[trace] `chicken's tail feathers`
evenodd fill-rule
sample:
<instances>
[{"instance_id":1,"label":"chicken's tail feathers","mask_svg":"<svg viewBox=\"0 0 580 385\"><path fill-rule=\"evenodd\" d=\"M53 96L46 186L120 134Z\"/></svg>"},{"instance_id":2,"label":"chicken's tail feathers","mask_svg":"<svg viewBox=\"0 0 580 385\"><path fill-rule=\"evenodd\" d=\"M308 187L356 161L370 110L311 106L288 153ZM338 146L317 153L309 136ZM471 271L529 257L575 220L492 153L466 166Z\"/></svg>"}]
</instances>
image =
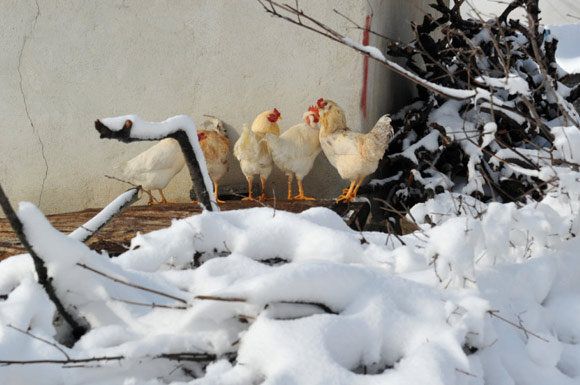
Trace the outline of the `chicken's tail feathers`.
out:
<instances>
[{"instance_id":1,"label":"chicken's tail feathers","mask_svg":"<svg viewBox=\"0 0 580 385\"><path fill-rule=\"evenodd\" d=\"M382 158L387 147L394 135L394 130L391 124L391 119L389 115L385 113L377 122L373 128L368 134L369 140L365 140L366 152L367 154L378 159Z\"/></svg>"},{"instance_id":2,"label":"chicken's tail feathers","mask_svg":"<svg viewBox=\"0 0 580 385\"><path fill-rule=\"evenodd\" d=\"M251 131L248 124L244 123L242 131L239 138L234 145L234 150L233 148L234 155L237 159L241 159L244 155L243 154L244 151L247 151L249 146L253 146L253 143L255 140L254 134Z\"/></svg>"},{"instance_id":3,"label":"chicken's tail feathers","mask_svg":"<svg viewBox=\"0 0 580 385\"><path fill-rule=\"evenodd\" d=\"M113 165L113 169L115 170L117 175L124 179L130 179L133 177L133 173L130 171L129 162L130 161L126 161Z\"/></svg>"},{"instance_id":4,"label":"chicken's tail feathers","mask_svg":"<svg viewBox=\"0 0 580 385\"><path fill-rule=\"evenodd\" d=\"M375 138L380 146L386 147L393 137L394 135L394 130L391 124L391 120L390 115L386 114L379 119L373 128L370 132Z\"/></svg>"},{"instance_id":5,"label":"chicken's tail feathers","mask_svg":"<svg viewBox=\"0 0 580 385\"><path fill-rule=\"evenodd\" d=\"M214 116L210 115L204 115L207 119L202 124L202 128L206 130L214 130L218 132L220 134L226 137L228 137L226 130L225 132L224 124L222 120Z\"/></svg>"}]
</instances>

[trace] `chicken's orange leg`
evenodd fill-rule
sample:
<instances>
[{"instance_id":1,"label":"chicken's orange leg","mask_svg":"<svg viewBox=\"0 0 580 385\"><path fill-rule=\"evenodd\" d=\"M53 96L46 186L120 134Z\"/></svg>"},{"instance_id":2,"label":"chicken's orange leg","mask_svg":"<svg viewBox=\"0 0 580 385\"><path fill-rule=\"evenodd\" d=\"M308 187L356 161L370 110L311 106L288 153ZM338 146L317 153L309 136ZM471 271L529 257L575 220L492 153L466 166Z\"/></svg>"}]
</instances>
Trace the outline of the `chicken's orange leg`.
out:
<instances>
[{"instance_id":1,"label":"chicken's orange leg","mask_svg":"<svg viewBox=\"0 0 580 385\"><path fill-rule=\"evenodd\" d=\"M302 180L298 179L297 179L299 190L299 195L295 196L294 199L299 200L315 200L315 198L308 197L304 195L303 185L302 184Z\"/></svg>"},{"instance_id":2,"label":"chicken's orange leg","mask_svg":"<svg viewBox=\"0 0 580 385\"><path fill-rule=\"evenodd\" d=\"M288 194L287 198L288 200L292 200L293 199L292 194L292 181L293 177L292 174L288 174L287 177L287 186Z\"/></svg>"},{"instance_id":3,"label":"chicken's orange leg","mask_svg":"<svg viewBox=\"0 0 580 385\"><path fill-rule=\"evenodd\" d=\"M148 203L146 204L151 205L157 204L156 203L156 201L155 203L152 195L151 190L142 190L146 192L149 197Z\"/></svg>"},{"instance_id":4,"label":"chicken's orange leg","mask_svg":"<svg viewBox=\"0 0 580 385\"><path fill-rule=\"evenodd\" d=\"M218 195L218 183L216 182L214 182L214 193L215 199L217 203L225 203L225 201L221 200L219 200Z\"/></svg>"},{"instance_id":5,"label":"chicken's orange leg","mask_svg":"<svg viewBox=\"0 0 580 385\"><path fill-rule=\"evenodd\" d=\"M248 197L244 198L241 199L243 200L253 200L252 187L253 178L251 177L249 177L247 178L248 182L249 192Z\"/></svg>"},{"instance_id":6,"label":"chicken's orange leg","mask_svg":"<svg viewBox=\"0 0 580 385\"><path fill-rule=\"evenodd\" d=\"M356 181L352 181L346 195L341 195L338 197L336 202L338 203L343 201L347 202L351 202L353 199L353 191L356 184Z\"/></svg>"},{"instance_id":7,"label":"chicken's orange leg","mask_svg":"<svg viewBox=\"0 0 580 385\"><path fill-rule=\"evenodd\" d=\"M357 194L359 189L363 182L364 178L365 177L363 177L359 179L353 192L353 197L357 197Z\"/></svg>"},{"instance_id":8,"label":"chicken's orange leg","mask_svg":"<svg viewBox=\"0 0 580 385\"><path fill-rule=\"evenodd\" d=\"M273 198L267 198L266 193L266 183L267 179L263 177L261 177L262 193L262 194L259 199L260 200L273 200Z\"/></svg>"},{"instance_id":9,"label":"chicken's orange leg","mask_svg":"<svg viewBox=\"0 0 580 385\"><path fill-rule=\"evenodd\" d=\"M162 189L160 189L158 190L162 198L161 202L159 203L162 204L172 204L177 202L171 201L167 201L163 193Z\"/></svg>"}]
</instances>

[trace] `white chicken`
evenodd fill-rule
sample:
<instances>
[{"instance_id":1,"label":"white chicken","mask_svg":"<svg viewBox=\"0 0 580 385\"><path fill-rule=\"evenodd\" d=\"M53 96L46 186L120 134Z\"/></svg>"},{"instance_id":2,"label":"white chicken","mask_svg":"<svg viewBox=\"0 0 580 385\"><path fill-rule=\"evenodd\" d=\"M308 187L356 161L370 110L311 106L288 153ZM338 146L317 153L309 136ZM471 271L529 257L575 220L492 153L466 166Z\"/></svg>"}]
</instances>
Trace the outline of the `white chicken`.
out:
<instances>
[{"instance_id":1,"label":"white chicken","mask_svg":"<svg viewBox=\"0 0 580 385\"><path fill-rule=\"evenodd\" d=\"M379 160L383 157L385 151L394 134L389 115L384 115L380 118L371 131L365 134L354 132L347 127L345 113L334 101L322 99L317 100L321 121L321 125L319 138L322 150L330 162L338 171L341 177L351 182L350 187L338 197L337 202L345 201L350 202L357 196L357 192L365 177L377 170Z\"/></svg>"},{"instance_id":2,"label":"white chicken","mask_svg":"<svg viewBox=\"0 0 580 385\"><path fill-rule=\"evenodd\" d=\"M220 119L205 115L209 118L202 125L203 129L197 130L198 139L206 161L209 175L214 184L214 191L216 202L221 203L225 203L218 199L218 184L220 179L225 175L228 170L228 165L227 161L230 145L230 141L224 128L223 123Z\"/></svg>"},{"instance_id":3,"label":"white chicken","mask_svg":"<svg viewBox=\"0 0 580 385\"><path fill-rule=\"evenodd\" d=\"M184 157L179 144L174 138L166 138L135 157L115 167L121 170L123 177L133 183L141 186L144 191L148 194L149 198L148 205L157 204L153 197L151 190L155 189L159 191L162 199L159 203L163 204L172 203L167 201L162 191L176 174L180 172L185 163Z\"/></svg>"},{"instance_id":4,"label":"white chicken","mask_svg":"<svg viewBox=\"0 0 580 385\"><path fill-rule=\"evenodd\" d=\"M280 130L277 121L282 118L277 109L273 109L264 112L258 115L252 124L251 130L245 124L242 134L234 146L234 155L239 160L242 171L247 179L249 188L249 194L247 198L243 198L243 200L253 200L252 184L254 175L260 175L262 190L262 194L259 199L263 200L267 199L266 192L266 182L273 168L273 161L268 149L267 144L262 140L267 132L279 136Z\"/></svg>"},{"instance_id":5,"label":"white chicken","mask_svg":"<svg viewBox=\"0 0 580 385\"><path fill-rule=\"evenodd\" d=\"M303 115L304 122L291 127L279 136L267 133L265 135L265 140L267 143L274 162L287 176L288 188L288 200L313 200L315 199L305 196L302 183L303 179L310 171L316 158L321 150L318 125L319 118L317 108L312 106ZM299 190L299 194L293 198L292 189L292 181L295 174Z\"/></svg>"}]
</instances>

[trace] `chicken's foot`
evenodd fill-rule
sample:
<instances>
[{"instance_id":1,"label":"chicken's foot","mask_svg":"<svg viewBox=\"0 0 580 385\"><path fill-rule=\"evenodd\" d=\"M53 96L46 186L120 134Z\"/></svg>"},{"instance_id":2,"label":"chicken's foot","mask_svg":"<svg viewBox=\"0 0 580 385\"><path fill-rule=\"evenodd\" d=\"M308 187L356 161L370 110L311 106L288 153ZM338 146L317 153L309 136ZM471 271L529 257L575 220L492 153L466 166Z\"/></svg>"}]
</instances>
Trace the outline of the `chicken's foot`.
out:
<instances>
[{"instance_id":1,"label":"chicken's foot","mask_svg":"<svg viewBox=\"0 0 580 385\"><path fill-rule=\"evenodd\" d=\"M157 203L154 201L151 190L147 190L143 189L148 196L149 196L148 205L153 205Z\"/></svg>"},{"instance_id":2,"label":"chicken's foot","mask_svg":"<svg viewBox=\"0 0 580 385\"><path fill-rule=\"evenodd\" d=\"M348 203L354 200L353 192L356 184L356 181L352 181L348 190L346 194L345 195L341 195L338 197L336 202L338 203L342 202L346 202Z\"/></svg>"},{"instance_id":3,"label":"chicken's foot","mask_svg":"<svg viewBox=\"0 0 580 385\"><path fill-rule=\"evenodd\" d=\"M259 200L263 201L266 200L272 200L275 198L267 198L266 191L266 183L267 179L263 177L261 177L262 193L260 197L259 196Z\"/></svg>"},{"instance_id":4,"label":"chicken's foot","mask_svg":"<svg viewBox=\"0 0 580 385\"><path fill-rule=\"evenodd\" d=\"M252 189L252 186L253 178L249 177L247 178L248 182L249 192L248 197L242 198L243 201L248 200L254 200Z\"/></svg>"},{"instance_id":5,"label":"chicken's foot","mask_svg":"<svg viewBox=\"0 0 580 385\"><path fill-rule=\"evenodd\" d=\"M158 190L162 198L161 202L158 203L160 204L173 204L177 202L173 201L167 201L163 193L162 189L160 189Z\"/></svg>"},{"instance_id":6,"label":"chicken's foot","mask_svg":"<svg viewBox=\"0 0 580 385\"><path fill-rule=\"evenodd\" d=\"M302 183L302 180L298 179L297 180L299 189L299 193L298 195L294 197L294 199L299 200L315 200L315 198L305 196Z\"/></svg>"},{"instance_id":7,"label":"chicken's foot","mask_svg":"<svg viewBox=\"0 0 580 385\"><path fill-rule=\"evenodd\" d=\"M225 201L219 199L218 196L218 183L216 182L214 182L214 193L215 199L217 203L225 203Z\"/></svg>"}]
</instances>

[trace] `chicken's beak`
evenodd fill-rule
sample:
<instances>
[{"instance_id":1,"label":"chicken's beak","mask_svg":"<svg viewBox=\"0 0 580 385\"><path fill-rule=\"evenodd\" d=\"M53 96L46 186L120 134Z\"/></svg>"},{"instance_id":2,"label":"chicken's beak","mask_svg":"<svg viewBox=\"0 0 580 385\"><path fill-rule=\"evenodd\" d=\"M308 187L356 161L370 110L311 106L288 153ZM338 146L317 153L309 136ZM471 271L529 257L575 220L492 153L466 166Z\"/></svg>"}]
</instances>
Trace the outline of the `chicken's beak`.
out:
<instances>
[{"instance_id":1,"label":"chicken's beak","mask_svg":"<svg viewBox=\"0 0 580 385\"><path fill-rule=\"evenodd\" d=\"M278 116L278 120L282 120L282 116L280 116L282 115Z\"/></svg>"}]
</instances>

